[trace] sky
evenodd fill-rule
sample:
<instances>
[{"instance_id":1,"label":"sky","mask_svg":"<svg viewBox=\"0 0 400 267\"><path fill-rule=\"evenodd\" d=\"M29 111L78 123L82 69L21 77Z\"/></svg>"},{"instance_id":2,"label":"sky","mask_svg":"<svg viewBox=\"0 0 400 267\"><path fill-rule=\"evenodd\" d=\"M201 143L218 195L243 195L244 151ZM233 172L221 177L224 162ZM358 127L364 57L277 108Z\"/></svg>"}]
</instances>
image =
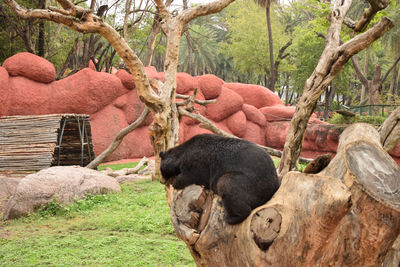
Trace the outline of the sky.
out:
<instances>
[{"instance_id":1,"label":"sky","mask_svg":"<svg viewBox=\"0 0 400 267\"><path fill-rule=\"evenodd\" d=\"M201 3L202 4L211 2L214 0L189 0L189 7L192 4L197 4ZM172 6L181 7L183 6L183 4L182 0L174 0L172 4Z\"/></svg>"}]
</instances>

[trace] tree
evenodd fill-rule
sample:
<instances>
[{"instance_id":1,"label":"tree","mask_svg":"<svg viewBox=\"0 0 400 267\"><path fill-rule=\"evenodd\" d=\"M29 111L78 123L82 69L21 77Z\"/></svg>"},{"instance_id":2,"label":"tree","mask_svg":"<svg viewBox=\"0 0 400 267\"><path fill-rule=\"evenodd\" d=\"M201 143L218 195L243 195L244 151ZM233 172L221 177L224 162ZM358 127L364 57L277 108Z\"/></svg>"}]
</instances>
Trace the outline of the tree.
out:
<instances>
[{"instance_id":1,"label":"tree","mask_svg":"<svg viewBox=\"0 0 400 267\"><path fill-rule=\"evenodd\" d=\"M270 70L270 79L267 86L270 90L275 91L276 73L274 62L273 41L272 33L271 18L270 14L271 10L271 6L272 0L253 0L260 6L265 8L266 14L266 18L268 33L269 52Z\"/></svg>"},{"instance_id":2,"label":"tree","mask_svg":"<svg viewBox=\"0 0 400 267\"><path fill-rule=\"evenodd\" d=\"M278 172L282 177L291 170L295 170L297 160L300 154L304 135L308 121L315 108L320 95L324 92L338 72L343 69L344 65L351 57L367 47L373 42L382 36L395 25L389 19L385 17L378 23L366 31L344 43L341 42L340 34L342 25L351 6L352 0L331 3L332 8L330 16L330 24L325 41L325 47L323 52L314 71L305 83L303 93L299 100L294 113L286 139L283 151L283 155L278 168ZM388 2L375 2L371 0L371 7L365 11L363 15L355 25L354 30L359 31L364 29L378 10L382 9L387 6ZM377 8L377 3L380 9Z\"/></svg>"},{"instance_id":3,"label":"tree","mask_svg":"<svg viewBox=\"0 0 400 267\"><path fill-rule=\"evenodd\" d=\"M180 39L187 24L196 17L202 16L218 12L235 0L219 0L206 4L186 9L176 15L172 15L161 0L154 1L163 20L162 29L167 38L167 44L164 67L164 82L158 89L158 94L151 88L149 80L147 77L142 63L135 52L131 49L127 42L117 33L117 31L90 10L88 10L74 4L68 0L57 0L61 7L48 7L48 9L39 9L29 10L21 6L15 0L5 0L5 3L10 6L15 13L20 17L24 19L33 19L38 18L52 21L66 25L76 31L87 33L97 33L103 36L114 48L127 65L134 79L139 97L153 114L154 119L149 128L150 134L150 139L153 146L156 157L156 177L159 178L159 168L160 160L158 156L160 152L172 147L177 143L179 130L178 111L175 103L176 91L176 76L178 64L179 45Z\"/></svg>"},{"instance_id":4,"label":"tree","mask_svg":"<svg viewBox=\"0 0 400 267\"><path fill-rule=\"evenodd\" d=\"M336 265L377 266L381 265L390 251L400 232L399 182L400 168L382 147L381 140L389 140L390 147L399 140L398 127L398 110L384 129L389 129L391 138L386 138L382 128L381 135L371 126L366 124L352 125L341 136L337 154L325 170L315 175L291 172L290 159L296 163L306 125L319 97L350 58L379 38L393 26L390 20L385 18L365 32L341 44L340 38L341 26L352 3L351 0L331 1L330 27L326 36L324 51L313 74L306 82L294 116L292 120L281 163L282 184L280 188L268 203L255 209L243 223L233 226L227 225L224 219L224 213L219 196L196 185L190 186L182 190L174 190L171 186L167 186L167 194L168 202L171 206L171 218L178 236L186 242L198 266L289 266ZM368 9L357 25L363 30L371 13Z\"/></svg>"},{"instance_id":5,"label":"tree","mask_svg":"<svg viewBox=\"0 0 400 267\"><path fill-rule=\"evenodd\" d=\"M254 3L246 1L237 1L234 5L230 6L223 15L225 18L224 25L227 30L227 38L221 44L220 53L225 56L233 59L234 67L238 75L237 79L242 82L262 84L268 87L271 80L271 74L270 61L265 55L269 53L268 36L267 30L265 26L265 14ZM284 19L280 18L277 12L273 12L271 19L274 23L272 29L274 36L274 45L281 52L275 54L274 62L275 84L278 76L278 68L283 66L288 55L288 48L291 44L290 32L285 32L287 25Z\"/></svg>"}]
</instances>

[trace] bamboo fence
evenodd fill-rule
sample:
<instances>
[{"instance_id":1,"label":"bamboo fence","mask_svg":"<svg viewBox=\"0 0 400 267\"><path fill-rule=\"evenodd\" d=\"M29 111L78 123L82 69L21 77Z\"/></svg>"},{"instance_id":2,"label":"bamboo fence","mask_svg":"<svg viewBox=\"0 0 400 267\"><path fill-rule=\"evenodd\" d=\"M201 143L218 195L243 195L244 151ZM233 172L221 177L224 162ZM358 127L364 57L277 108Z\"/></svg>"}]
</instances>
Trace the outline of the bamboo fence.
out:
<instances>
[{"instance_id":1,"label":"bamboo fence","mask_svg":"<svg viewBox=\"0 0 400 267\"><path fill-rule=\"evenodd\" d=\"M89 115L81 114L52 114L50 115L10 116L0 117L0 173L14 173L34 171L40 170L51 166L64 165L79 165L83 166L89 163L94 157Z\"/></svg>"}]
</instances>

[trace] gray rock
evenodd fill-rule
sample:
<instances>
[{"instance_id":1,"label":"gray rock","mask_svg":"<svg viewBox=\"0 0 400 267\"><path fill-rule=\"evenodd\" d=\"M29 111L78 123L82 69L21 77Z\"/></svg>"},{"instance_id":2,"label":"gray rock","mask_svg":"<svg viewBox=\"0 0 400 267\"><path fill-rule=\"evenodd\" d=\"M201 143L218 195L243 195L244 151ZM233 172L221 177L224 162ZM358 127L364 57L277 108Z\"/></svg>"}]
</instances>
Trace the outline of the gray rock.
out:
<instances>
[{"instance_id":1,"label":"gray rock","mask_svg":"<svg viewBox=\"0 0 400 267\"><path fill-rule=\"evenodd\" d=\"M6 177L0 176L0 215L1 213L2 215L6 208L8 200L11 197L22 178L18 178Z\"/></svg>"},{"instance_id":2,"label":"gray rock","mask_svg":"<svg viewBox=\"0 0 400 267\"><path fill-rule=\"evenodd\" d=\"M72 203L74 200L83 198L86 194L101 194L122 191L117 181L113 178L94 170L77 166L58 166L46 169L34 174L29 175L22 179L18 185L14 194L9 200L4 215L4 219L11 219L26 215L34 211L42 205L49 204L55 197L58 202L65 204Z\"/></svg>"}]
</instances>

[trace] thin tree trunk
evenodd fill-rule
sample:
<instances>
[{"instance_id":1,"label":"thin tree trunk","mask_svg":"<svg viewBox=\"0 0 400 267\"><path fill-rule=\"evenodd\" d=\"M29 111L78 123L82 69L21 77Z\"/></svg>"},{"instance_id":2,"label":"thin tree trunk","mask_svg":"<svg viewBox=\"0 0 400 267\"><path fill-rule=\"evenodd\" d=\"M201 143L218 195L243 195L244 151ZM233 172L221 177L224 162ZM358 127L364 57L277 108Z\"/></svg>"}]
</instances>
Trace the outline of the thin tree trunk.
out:
<instances>
[{"instance_id":1,"label":"thin tree trunk","mask_svg":"<svg viewBox=\"0 0 400 267\"><path fill-rule=\"evenodd\" d=\"M150 66L152 61L153 55L154 50L157 36L159 34L160 30L160 23L161 19L157 13L154 18L152 26L152 30L149 37L148 36L148 40L146 48L146 56L144 64L146 66Z\"/></svg>"},{"instance_id":2,"label":"thin tree trunk","mask_svg":"<svg viewBox=\"0 0 400 267\"><path fill-rule=\"evenodd\" d=\"M391 104L393 96L394 96L395 92L395 87L397 82L396 77L397 79L397 65L395 65L393 69L392 77L389 90L387 101L387 104Z\"/></svg>"},{"instance_id":3,"label":"thin tree trunk","mask_svg":"<svg viewBox=\"0 0 400 267\"><path fill-rule=\"evenodd\" d=\"M79 37L77 37L74 42L74 45L72 46L70 51L65 61L63 66L60 71L57 77L60 78L63 76L65 72L68 67L69 63L70 64L77 49L79 40Z\"/></svg>"},{"instance_id":4,"label":"thin tree trunk","mask_svg":"<svg viewBox=\"0 0 400 267\"><path fill-rule=\"evenodd\" d=\"M43 20L42 19L39 23L38 42L38 47L37 52L38 50L38 56L43 57L44 57L45 53L45 24ZM38 4L38 8L43 9L46 7L46 0L40 0Z\"/></svg>"},{"instance_id":5,"label":"thin tree trunk","mask_svg":"<svg viewBox=\"0 0 400 267\"><path fill-rule=\"evenodd\" d=\"M398 71L397 78L397 83L396 87L398 88L395 88L395 93L396 91L398 96L399 95L400 97L400 66Z\"/></svg>"},{"instance_id":6,"label":"thin tree trunk","mask_svg":"<svg viewBox=\"0 0 400 267\"><path fill-rule=\"evenodd\" d=\"M369 105L378 105L379 103L379 93L381 86L381 68L379 64L377 63L375 66L374 74L374 78L373 79L370 83L369 90L368 95L369 93ZM372 109L373 111L373 115L378 115L378 108L374 106Z\"/></svg>"},{"instance_id":7,"label":"thin tree trunk","mask_svg":"<svg viewBox=\"0 0 400 267\"><path fill-rule=\"evenodd\" d=\"M364 68L363 73L364 71L364 75L367 79L368 74L369 58L370 50L369 46L367 49L366 47L366 51L364 64ZM366 91L367 93L369 89L366 87L364 83L362 83L361 93L360 102L363 102L365 99Z\"/></svg>"},{"instance_id":8,"label":"thin tree trunk","mask_svg":"<svg viewBox=\"0 0 400 267\"><path fill-rule=\"evenodd\" d=\"M123 39L124 37L127 42L128 40L127 34L128 24L128 20L131 8L132 0L126 0L125 7L125 12L123 28Z\"/></svg>"},{"instance_id":9,"label":"thin tree trunk","mask_svg":"<svg viewBox=\"0 0 400 267\"><path fill-rule=\"evenodd\" d=\"M191 41L191 37L189 33L186 30L185 35L187 43L188 55L188 67L187 72L192 75L194 76L195 75L194 70L193 54L193 50Z\"/></svg>"},{"instance_id":10,"label":"thin tree trunk","mask_svg":"<svg viewBox=\"0 0 400 267\"><path fill-rule=\"evenodd\" d=\"M271 75L269 81L268 88L274 92L275 90L276 74L274 62L273 44L272 29L270 15L270 1L269 1L266 7L266 16L268 32L269 48L269 53L270 69L270 73Z\"/></svg>"}]
</instances>

